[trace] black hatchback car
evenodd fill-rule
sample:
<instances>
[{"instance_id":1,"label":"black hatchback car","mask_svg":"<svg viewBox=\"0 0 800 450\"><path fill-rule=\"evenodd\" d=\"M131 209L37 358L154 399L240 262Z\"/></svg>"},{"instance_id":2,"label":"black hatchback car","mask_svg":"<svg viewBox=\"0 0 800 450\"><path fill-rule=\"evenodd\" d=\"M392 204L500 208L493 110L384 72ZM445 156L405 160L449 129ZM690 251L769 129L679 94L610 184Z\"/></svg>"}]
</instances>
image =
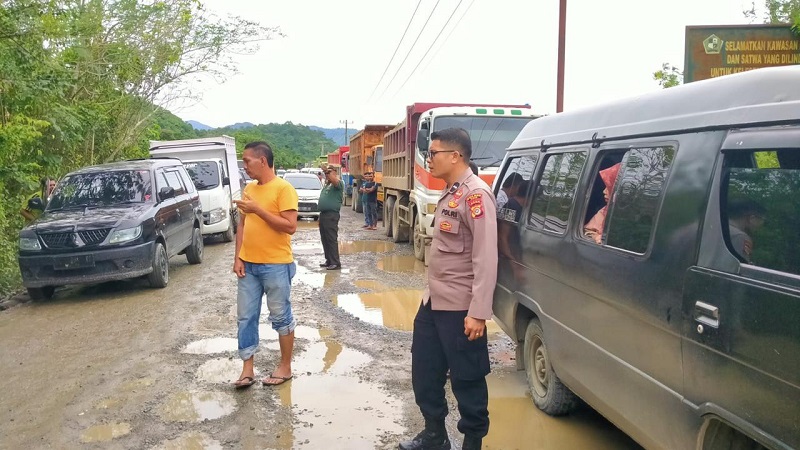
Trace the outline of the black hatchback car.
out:
<instances>
[{"instance_id":1,"label":"black hatchback car","mask_svg":"<svg viewBox=\"0 0 800 450\"><path fill-rule=\"evenodd\" d=\"M168 259L177 254L185 254L189 263L198 264L202 262L203 242L201 231L202 211L198 193L179 159L164 158L118 162L84 168L68 174L58 183L41 216L34 222L20 231L19 265L24 285L33 299L51 298L57 285L84 284L146 276L151 286L161 288L167 285L169 278Z\"/></svg>"}]
</instances>

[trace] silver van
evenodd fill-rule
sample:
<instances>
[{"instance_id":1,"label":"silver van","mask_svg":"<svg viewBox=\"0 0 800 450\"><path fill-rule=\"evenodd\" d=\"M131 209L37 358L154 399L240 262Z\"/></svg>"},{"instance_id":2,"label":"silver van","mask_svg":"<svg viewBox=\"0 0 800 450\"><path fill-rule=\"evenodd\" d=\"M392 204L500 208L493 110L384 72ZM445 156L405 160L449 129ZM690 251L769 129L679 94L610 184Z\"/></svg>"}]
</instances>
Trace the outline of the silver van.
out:
<instances>
[{"instance_id":1,"label":"silver van","mask_svg":"<svg viewBox=\"0 0 800 450\"><path fill-rule=\"evenodd\" d=\"M499 270L493 312L504 331L518 343L517 364L526 372L534 403L550 415L569 414L583 400L648 449L800 449L800 66L762 69L689 84L630 99L537 119L528 124L509 148L493 189L498 199Z\"/></svg>"}]
</instances>

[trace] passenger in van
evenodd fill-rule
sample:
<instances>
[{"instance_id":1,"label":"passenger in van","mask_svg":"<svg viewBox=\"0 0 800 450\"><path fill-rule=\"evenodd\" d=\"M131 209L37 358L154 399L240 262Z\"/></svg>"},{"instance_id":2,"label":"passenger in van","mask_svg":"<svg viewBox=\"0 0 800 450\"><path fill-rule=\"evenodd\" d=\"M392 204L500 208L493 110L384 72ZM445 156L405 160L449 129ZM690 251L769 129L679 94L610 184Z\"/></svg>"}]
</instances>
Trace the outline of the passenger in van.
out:
<instances>
[{"instance_id":1,"label":"passenger in van","mask_svg":"<svg viewBox=\"0 0 800 450\"><path fill-rule=\"evenodd\" d=\"M523 179L521 175L517 173L511 173L505 179L497 196L497 211L500 212L502 208L504 208L510 197L514 195L518 189L518 185Z\"/></svg>"},{"instance_id":2,"label":"passenger in van","mask_svg":"<svg viewBox=\"0 0 800 450\"><path fill-rule=\"evenodd\" d=\"M729 229L730 240L734 250L747 264L752 264L752 257L753 245L752 234L760 228L764 224L766 211L762 206L755 202L750 200L739 200L729 202L728 207Z\"/></svg>"},{"instance_id":3,"label":"passenger in van","mask_svg":"<svg viewBox=\"0 0 800 450\"><path fill-rule=\"evenodd\" d=\"M584 236L591 239L597 244L602 244L602 235L609 202L620 168L620 162L610 167L599 172L599 176L606 186L603 192L604 198L606 205L597 212L587 223L584 228Z\"/></svg>"}]
</instances>

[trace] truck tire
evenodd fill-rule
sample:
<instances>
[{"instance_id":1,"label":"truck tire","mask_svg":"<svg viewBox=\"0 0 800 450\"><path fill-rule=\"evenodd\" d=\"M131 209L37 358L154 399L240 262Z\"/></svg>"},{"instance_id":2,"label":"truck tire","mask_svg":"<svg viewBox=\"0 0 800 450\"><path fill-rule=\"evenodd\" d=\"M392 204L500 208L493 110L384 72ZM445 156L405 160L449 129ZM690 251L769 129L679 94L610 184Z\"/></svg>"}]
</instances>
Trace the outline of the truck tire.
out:
<instances>
[{"instance_id":1,"label":"truck tire","mask_svg":"<svg viewBox=\"0 0 800 450\"><path fill-rule=\"evenodd\" d=\"M44 300L48 300L52 298L54 294L55 288L54 286L45 286L37 288L26 288L30 298L35 301Z\"/></svg>"},{"instance_id":2,"label":"truck tire","mask_svg":"<svg viewBox=\"0 0 800 450\"><path fill-rule=\"evenodd\" d=\"M543 331L539 319L532 319L527 327L524 339L524 364L531 395L536 406L541 410L551 416L558 416L567 414L573 411L579 404L578 399L559 379L553 370L550 357L548 353Z\"/></svg>"},{"instance_id":3,"label":"truck tire","mask_svg":"<svg viewBox=\"0 0 800 450\"><path fill-rule=\"evenodd\" d=\"M189 246L186 250L185 253L189 264L200 264L202 261L204 246L203 237L199 227L194 227L193 230L192 241Z\"/></svg>"},{"instance_id":4,"label":"truck tire","mask_svg":"<svg viewBox=\"0 0 800 450\"><path fill-rule=\"evenodd\" d=\"M384 224L386 236L392 237L393 219L393 213L395 202L395 197L391 196L386 199L384 207Z\"/></svg>"},{"instance_id":5,"label":"truck tire","mask_svg":"<svg viewBox=\"0 0 800 450\"><path fill-rule=\"evenodd\" d=\"M425 246L424 241L423 234L420 228L420 223L419 214L415 213L413 217L412 235L411 233L414 252L415 257L420 261L424 262L425 258Z\"/></svg>"},{"instance_id":6,"label":"truck tire","mask_svg":"<svg viewBox=\"0 0 800 450\"><path fill-rule=\"evenodd\" d=\"M154 288L163 288L167 286L169 279L169 265L168 258L165 247L161 242L157 242L154 249L152 266L153 270L147 277L150 286Z\"/></svg>"},{"instance_id":7,"label":"truck tire","mask_svg":"<svg viewBox=\"0 0 800 450\"><path fill-rule=\"evenodd\" d=\"M234 240L235 236L235 229L231 221L227 230L222 233L221 235L224 242L231 242Z\"/></svg>"},{"instance_id":8,"label":"truck tire","mask_svg":"<svg viewBox=\"0 0 800 450\"><path fill-rule=\"evenodd\" d=\"M397 243L402 242L407 242L409 237L409 230L408 226L403 225L399 218L401 205L396 201L392 209L392 238L393 242Z\"/></svg>"}]
</instances>

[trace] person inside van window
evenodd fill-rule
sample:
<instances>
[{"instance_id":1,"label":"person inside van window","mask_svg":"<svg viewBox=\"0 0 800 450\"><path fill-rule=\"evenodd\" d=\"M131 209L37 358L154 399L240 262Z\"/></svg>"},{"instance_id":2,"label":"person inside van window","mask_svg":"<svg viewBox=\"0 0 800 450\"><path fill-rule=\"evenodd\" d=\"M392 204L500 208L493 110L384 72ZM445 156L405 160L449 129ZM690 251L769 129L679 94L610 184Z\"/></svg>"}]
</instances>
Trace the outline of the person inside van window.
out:
<instances>
[{"instance_id":1,"label":"person inside van window","mask_svg":"<svg viewBox=\"0 0 800 450\"><path fill-rule=\"evenodd\" d=\"M584 235L588 238L592 239L596 244L602 244L602 235L609 202L620 168L620 162L608 168L600 171L599 176L606 186L603 192L604 198L606 205L597 212L587 223L584 228Z\"/></svg>"},{"instance_id":2,"label":"person inside van window","mask_svg":"<svg viewBox=\"0 0 800 450\"><path fill-rule=\"evenodd\" d=\"M515 172L508 175L504 181L498 194L496 199L497 203L497 209L498 213L504 208L510 197L514 195L518 189L518 185L523 179L521 175Z\"/></svg>"},{"instance_id":3,"label":"person inside van window","mask_svg":"<svg viewBox=\"0 0 800 450\"><path fill-rule=\"evenodd\" d=\"M729 229L730 240L733 248L738 255L748 264L752 264L752 257L753 245L752 234L760 228L764 224L766 211L762 206L755 202L750 200L731 201L728 205Z\"/></svg>"}]
</instances>

